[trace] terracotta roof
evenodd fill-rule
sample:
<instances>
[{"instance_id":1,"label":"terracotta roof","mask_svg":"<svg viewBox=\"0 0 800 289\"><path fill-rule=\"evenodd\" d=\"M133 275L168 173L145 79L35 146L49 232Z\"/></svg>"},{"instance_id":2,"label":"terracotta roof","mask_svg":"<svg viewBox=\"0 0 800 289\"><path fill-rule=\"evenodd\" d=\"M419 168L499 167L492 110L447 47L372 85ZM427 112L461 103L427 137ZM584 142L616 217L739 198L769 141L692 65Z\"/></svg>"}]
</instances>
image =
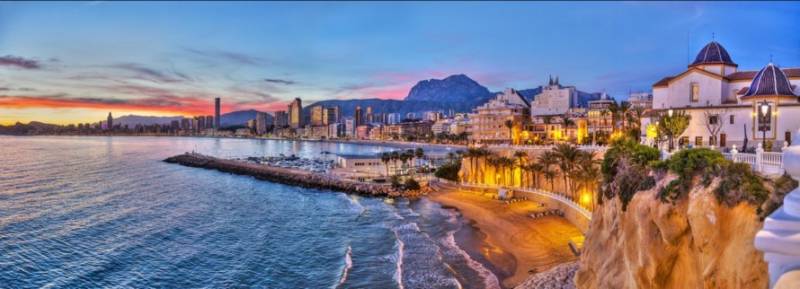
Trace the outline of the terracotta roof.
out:
<instances>
[{"instance_id":1,"label":"terracotta roof","mask_svg":"<svg viewBox=\"0 0 800 289\"><path fill-rule=\"evenodd\" d=\"M740 71L727 75L726 78L730 80L752 80L756 75L759 71ZM787 77L792 78L800 78L800 68L782 68L783 72L785 73Z\"/></svg>"},{"instance_id":2,"label":"terracotta roof","mask_svg":"<svg viewBox=\"0 0 800 289\"><path fill-rule=\"evenodd\" d=\"M746 93L749 89L749 87L745 87L741 88L738 92L737 90L737 95L742 95Z\"/></svg>"},{"instance_id":3,"label":"terracotta roof","mask_svg":"<svg viewBox=\"0 0 800 289\"><path fill-rule=\"evenodd\" d=\"M664 77L664 78L660 80L654 84L653 85L654 87L661 86L667 86L669 82L669 81L673 79L673 77Z\"/></svg>"}]
</instances>

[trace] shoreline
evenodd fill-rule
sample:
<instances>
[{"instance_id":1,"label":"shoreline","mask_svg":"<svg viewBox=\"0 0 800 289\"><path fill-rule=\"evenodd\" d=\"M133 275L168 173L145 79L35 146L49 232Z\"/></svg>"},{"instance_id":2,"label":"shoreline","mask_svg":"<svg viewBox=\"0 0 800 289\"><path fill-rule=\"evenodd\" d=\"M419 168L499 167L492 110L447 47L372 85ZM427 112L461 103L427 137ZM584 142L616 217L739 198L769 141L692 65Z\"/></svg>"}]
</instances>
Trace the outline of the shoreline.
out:
<instances>
[{"instance_id":1,"label":"shoreline","mask_svg":"<svg viewBox=\"0 0 800 289\"><path fill-rule=\"evenodd\" d=\"M457 243L477 261L481 263L496 275L503 288L512 288L523 283L531 274L542 272L561 264L577 260L569 249L567 244L570 238L581 235L581 231L562 217L550 216L534 219L528 217L528 212L539 206L533 202L527 201L506 205L499 201L472 193L448 189L444 189L431 193L424 197L439 204L444 208L456 210L462 218L466 219L477 233L473 234L474 240L457 239Z\"/></svg>"},{"instance_id":2,"label":"shoreline","mask_svg":"<svg viewBox=\"0 0 800 289\"><path fill-rule=\"evenodd\" d=\"M468 145L450 144L412 142L392 140L365 140L343 139L314 139L292 138L264 137L248 137L226 136L190 135L166 135L148 134L138 135L116 134L40 134L26 135L0 134L0 136L23 137L32 137L43 136L50 137L54 136L69 137L165 137L188 138L228 139L268 140L281 141L327 142L332 143L362 144L371 145L379 145L399 147L418 147L422 146L439 147L456 150L461 149L466 149Z\"/></svg>"}]
</instances>

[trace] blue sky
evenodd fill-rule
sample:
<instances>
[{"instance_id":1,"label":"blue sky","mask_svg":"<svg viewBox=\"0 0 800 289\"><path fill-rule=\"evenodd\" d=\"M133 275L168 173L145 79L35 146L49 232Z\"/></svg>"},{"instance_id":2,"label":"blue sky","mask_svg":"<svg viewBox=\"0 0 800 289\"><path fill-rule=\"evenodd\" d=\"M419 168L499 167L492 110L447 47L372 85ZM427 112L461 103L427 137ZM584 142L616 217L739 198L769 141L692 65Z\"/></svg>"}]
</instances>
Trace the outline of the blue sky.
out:
<instances>
[{"instance_id":1,"label":"blue sky","mask_svg":"<svg viewBox=\"0 0 800 289\"><path fill-rule=\"evenodd\" d=\"M548 75L559 75L563 84L574 85L585 91L604 91L623 99L629 90L650 90L650 85L664 76L679 73L714 34L743 70L757 70L769 61L770 54L781 67L800 67L800 34L794 32L800 25L800 4L789 2L678 3L516 2L375 2L175 2L78 2L74 3L0 3L0 123L34 119L61 123L102 119L107 112L164 115L204 113L211 109L210 98L222 95L226 110L249 108L268 110L282 109L291 98L301 97L305 103L332 98L402 98L416 81L463 72L492 90L533 88L546 82Z\"/></svg>"}]
</instances>

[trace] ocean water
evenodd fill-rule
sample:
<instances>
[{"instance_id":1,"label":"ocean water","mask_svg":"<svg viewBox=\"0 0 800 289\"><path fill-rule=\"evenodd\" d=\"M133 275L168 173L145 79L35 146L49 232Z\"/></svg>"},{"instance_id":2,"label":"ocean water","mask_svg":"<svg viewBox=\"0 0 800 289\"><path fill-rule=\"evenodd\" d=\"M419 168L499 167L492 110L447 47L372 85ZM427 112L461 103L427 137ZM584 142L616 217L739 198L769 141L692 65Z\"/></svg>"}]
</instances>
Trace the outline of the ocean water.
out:
<instances>
[{"instance_id":1,"label":"ocean water","mask_svg":"<svg viewBox=\"0 0 800 289\"><path fill-rule=\"evenodd\" d=\"M305 157L325 157L324 151L335 153L373 153L393 149L385 146L315 142L233 139L146 137L0 137L0 288L497 288L497 277L456 243L454 234L468 230L468 225L454 212L425 199L414 201L364 197L330 191L302 188L260 181L252 178L164 163L163 158L188 151L194 151L224 157L293 154Z\"/></svg>"}]
</instances>

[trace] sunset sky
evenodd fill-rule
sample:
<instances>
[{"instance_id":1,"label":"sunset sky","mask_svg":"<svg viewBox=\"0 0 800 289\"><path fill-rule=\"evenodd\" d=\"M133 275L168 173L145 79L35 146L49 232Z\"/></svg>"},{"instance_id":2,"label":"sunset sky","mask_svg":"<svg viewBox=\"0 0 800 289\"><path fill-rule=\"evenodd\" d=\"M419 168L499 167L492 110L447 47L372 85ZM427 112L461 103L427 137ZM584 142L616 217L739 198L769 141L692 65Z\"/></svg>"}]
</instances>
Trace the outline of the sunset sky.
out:
<instances>
[{"instance_id":1,"label":"sunset sky","mask_svg":"<svg viewBox=\"0 0 800 289\"><path fill-rule=\"evenodd\" d=\"M81 2L76 3L0 3L0 124L35 120L59 124L100 121L111 111L116 115L175 115L212 114L214 95L223 97L223 112L252 108L267 111L282 110L291 98L301 97L305 104L332 98L403 98L417 81L463 72L495 92L504 88L533 88L546 82L549 74L560 76L561 82L586 91L606 91L618 98L624 98L628 91L650 90L650 85L662 77L679 72L714 35L743 70L759 69L772 58L781 67L800 67L800 4L790 2L770 3L597 3L483 2L403 3L381 2L314 3L243 2L239 3Z\"/></svg>"}]
</instances>

